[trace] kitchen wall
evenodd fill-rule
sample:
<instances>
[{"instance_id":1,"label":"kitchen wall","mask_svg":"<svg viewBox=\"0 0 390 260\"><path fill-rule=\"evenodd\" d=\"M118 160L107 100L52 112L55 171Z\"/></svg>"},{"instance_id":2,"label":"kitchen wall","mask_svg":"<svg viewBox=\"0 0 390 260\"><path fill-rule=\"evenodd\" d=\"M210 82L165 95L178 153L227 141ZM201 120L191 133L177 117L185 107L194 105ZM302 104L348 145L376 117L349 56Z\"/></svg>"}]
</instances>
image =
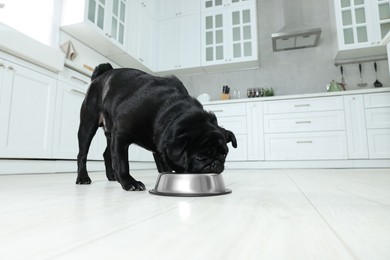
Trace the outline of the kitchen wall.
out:
<instances>
[{"instance_id":1,"label":"kitchen wall","mask_svg":"<svg viewBox=\"0 0 390 260\"><path fill-rule=\"evenodd\" d=\"M223 85L228 85L233 90L240 90L242 96L246 96L246 88L267 87L272 87L277 95L325 92L325 84L333 79L341 81L340 68L334 65L333 36L331 30L330 12L328 0L303 0L303 22L311 27L321 27L322 31L319 46L314 48L277 52L272 52L271 34L279 31L284 25L282 0L258 0L258 25L260 68L256 69L188 76L179 76L191 94L195 97L202 93L209 93L213 100L218 99ZM358 64L344 65L344 74L348 90L358 89L357 84L359 80ZM389 70L387 61L378 61L378 78L386 86L390 86ZM369 84L367 88L372 88L375 78L373 63L363 63L363 80Z\"/></svg>"}]
</instances>

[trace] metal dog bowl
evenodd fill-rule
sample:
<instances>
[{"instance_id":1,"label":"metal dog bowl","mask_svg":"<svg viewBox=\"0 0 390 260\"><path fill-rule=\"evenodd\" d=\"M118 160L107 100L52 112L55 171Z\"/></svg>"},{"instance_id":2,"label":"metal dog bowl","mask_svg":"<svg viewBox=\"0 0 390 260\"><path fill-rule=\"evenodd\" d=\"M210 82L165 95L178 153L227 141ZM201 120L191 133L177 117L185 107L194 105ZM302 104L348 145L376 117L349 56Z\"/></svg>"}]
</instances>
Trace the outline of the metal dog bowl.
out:
<instances>
[{"instance_id":1,"label":"metal dog bowl","mask_svg":"<svg viewBox=\"0 0 390 260\"><path fill-rule=\"evenodd\" d=\"M173 196L210 196L227 194L232 192L231 190L226 188L224 182L223 178L221 174L210 173L204 174L200 173L192 174L160 173L156 183L155 188L149 191L152 194L158 195Z\"/></svg>"}]
</instances>

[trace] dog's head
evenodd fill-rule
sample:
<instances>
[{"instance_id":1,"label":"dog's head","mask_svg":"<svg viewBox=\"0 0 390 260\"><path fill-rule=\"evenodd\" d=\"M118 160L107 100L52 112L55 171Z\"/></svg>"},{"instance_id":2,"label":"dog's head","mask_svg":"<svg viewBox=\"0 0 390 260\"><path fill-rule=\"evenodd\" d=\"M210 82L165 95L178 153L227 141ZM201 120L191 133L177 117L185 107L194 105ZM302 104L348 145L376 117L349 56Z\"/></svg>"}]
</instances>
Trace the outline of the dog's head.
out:
<instances>
[{"instance_id":1,"label":"dog's head","mask_svg":"<svg viewBox=\"0 0 390 260\"><path fill-rule=\"evenodd\" d=\"M202 173L221 173L224 169L225 160L229 150L227 144L232 141L232 146L236 149L237 143L234 134L230 131L218 126L216 118L213 114L206 113L202 113L190 116L179 122L173 126L174 133L172 142L166 146L165 154L166 162L175 172Z\"/></svg>"}]
</instances>

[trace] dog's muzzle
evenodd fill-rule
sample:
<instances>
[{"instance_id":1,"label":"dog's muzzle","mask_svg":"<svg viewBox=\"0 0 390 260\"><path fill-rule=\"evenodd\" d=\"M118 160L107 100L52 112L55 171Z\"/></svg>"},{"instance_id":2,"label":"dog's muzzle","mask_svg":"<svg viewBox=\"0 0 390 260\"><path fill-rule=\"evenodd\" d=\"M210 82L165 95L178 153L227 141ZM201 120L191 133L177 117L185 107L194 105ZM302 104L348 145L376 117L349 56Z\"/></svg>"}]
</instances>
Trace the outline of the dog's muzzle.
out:
<instances>
[{"instance_id":1,"label":"dog's muzzle","mask_svg":"<svg viewBox=\"0 0 390 260\"><path fill-rule=\"evenodd\" d=\"M217 160L215 161L209 165L205 166L202 170L202 173L219 173L223 172L224 168L224 164Z\"/></svg>"}]
</instances>

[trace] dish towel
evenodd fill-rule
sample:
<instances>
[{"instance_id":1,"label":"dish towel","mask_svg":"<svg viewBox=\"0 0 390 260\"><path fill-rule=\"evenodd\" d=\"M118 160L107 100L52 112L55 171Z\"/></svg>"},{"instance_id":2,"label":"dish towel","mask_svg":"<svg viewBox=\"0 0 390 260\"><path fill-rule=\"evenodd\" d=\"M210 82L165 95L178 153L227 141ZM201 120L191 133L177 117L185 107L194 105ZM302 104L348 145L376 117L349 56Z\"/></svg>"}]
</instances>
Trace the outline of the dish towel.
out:
<instances>
[{"instance_id":1,"label":"dish towel","mask_svg":"<svg viewBox=\"0 0 390 260\"><path fill-rule=\"evenodd\" d=\"M68 59L72 61L77 57L77 53L74 46L71 41L68 41L64 43L59 46L66 55L66 59Z\"/></svg>"}]
</instances>

